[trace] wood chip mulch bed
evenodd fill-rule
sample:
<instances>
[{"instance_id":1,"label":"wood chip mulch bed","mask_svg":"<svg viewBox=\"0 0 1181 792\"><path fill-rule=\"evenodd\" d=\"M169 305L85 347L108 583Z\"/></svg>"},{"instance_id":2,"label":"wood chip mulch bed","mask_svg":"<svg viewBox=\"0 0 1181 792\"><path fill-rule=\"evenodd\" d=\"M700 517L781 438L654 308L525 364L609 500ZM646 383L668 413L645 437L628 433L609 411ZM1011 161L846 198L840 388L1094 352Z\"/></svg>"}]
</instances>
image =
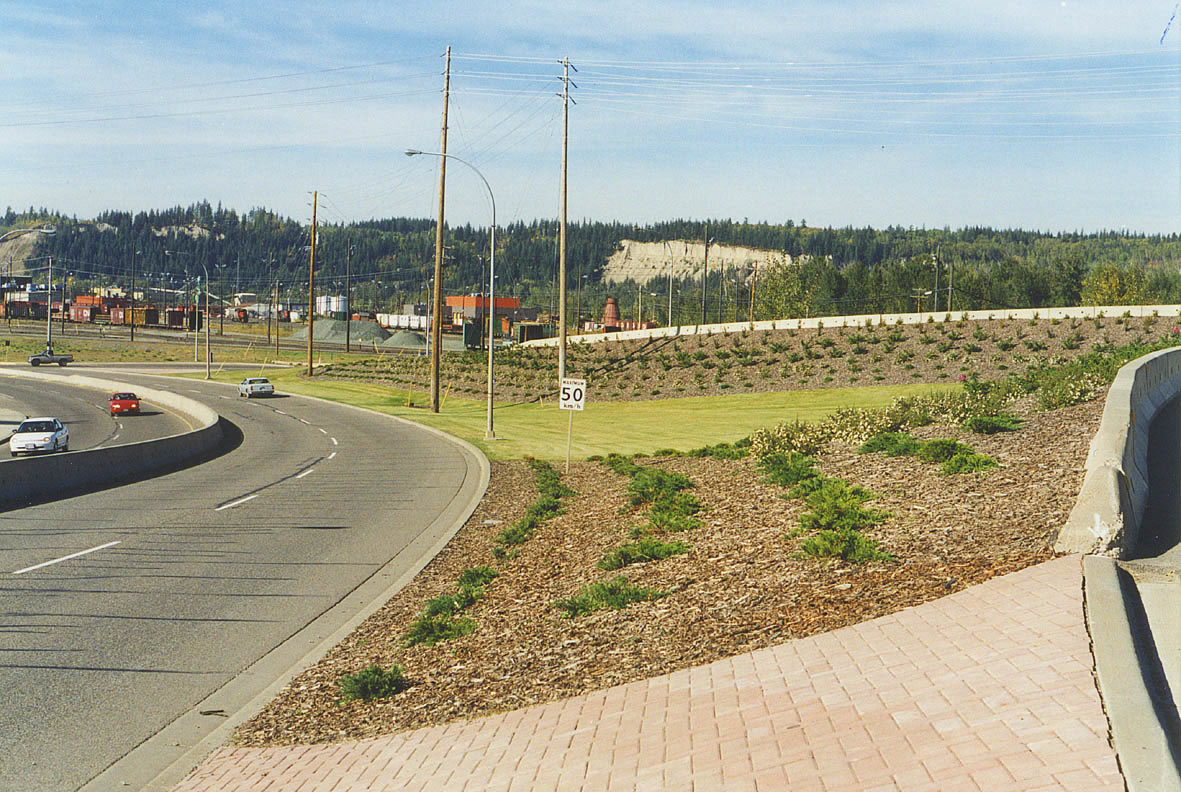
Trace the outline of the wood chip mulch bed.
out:
<instances>
[{"instance_id":1,"label":"wood chip mulch bed","mask_svg":"<svg viewBox=\"0 0 1181 792\"><path fill-rule=\"evenodd\" d=\"M703 527L669 536L692 546L686 554L610 572L595 567L601 556L629 540L628 533L644 516L627 504L625 479L596 462L575 462L563 480L578 494L565 500L566 512L544 524L511 561L495 562L492 552L496 535L538 498L533 473L523 461L494 462L488 495L451 543L415 580L317 664L300 675L233 736L236 744L256 746L352 740L493 714L658 675L853 624L910 607L1053 557L1052 539L1066 519L1081 484L1083 465L1104 404L1102 398L1051 413L1031 413L1019 432L973 436L950 427L927 427L915 433L928 437L957 437L1002 465L984 474L943 475L937 465L838 448L820 457L820 471L870 489L881 497L867 505L893 514L886 522L866 532L897 560L859 565L809 558L798 553L802 538L788 538L805 506L762 480L752 460L675 457L636 460L687 474L703 507ZM461 571L478 565L493 565L501 574L487 586L486 597L464 613L479 623L473 634L432 646L403 647L402 636L430 598L454 591ZM662 598L569 620L552 604L585 586L623 573L633 583L667 592ZM344 700L337 679L372 664L399 664L413 685L392 698L368 702Z\"/></svg>"}]
</instances>

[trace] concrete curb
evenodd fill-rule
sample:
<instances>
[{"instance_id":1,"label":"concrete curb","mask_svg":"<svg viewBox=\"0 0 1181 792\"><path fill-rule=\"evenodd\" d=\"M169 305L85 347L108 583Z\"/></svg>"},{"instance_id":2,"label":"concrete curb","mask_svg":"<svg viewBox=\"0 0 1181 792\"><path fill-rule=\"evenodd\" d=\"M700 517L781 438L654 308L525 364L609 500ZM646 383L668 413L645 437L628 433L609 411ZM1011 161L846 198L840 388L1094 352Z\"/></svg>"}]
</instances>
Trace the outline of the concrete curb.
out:
<instances>
[{"instance_id":1,"label":"concrete curb","mask_svg":"<svg viewBox=\"0 0 1181 792\"><path fill-rule=\"evenodd\" d=\"M1136 585L1113 559L1100 556L1086 556L1083 561L1086 619L1091 631L1097 680L1110 726L1113 746L1117 754L1128 789L1134 792L1174 792L1181 789L1181 770L1178 753L1181 747L1175 707L1166 686L1162 686L1152 636Z\"/></svg>"},{"instance_id":2,"label":"concrete curb","mask_svg":"<svg viewBox=\"0 0 1181 792\"><path fill-rule=\"evenodd\" d=\"M204 405L173 393L86 376L72 375L64 377L36 372L5 369L0 375L60 383L64 381L71 386L109 392L131 390L139 394L144 401L164 407L182 416L191 426L191 431L150 441L51 455L0 460L0 510L11 508L46 496L46 482L53 482L53 491L63 495L123 482L131 478L147 475L156 470L181 464L212 450L223 440L218 413Z\"/></svg>"}]
</instances>

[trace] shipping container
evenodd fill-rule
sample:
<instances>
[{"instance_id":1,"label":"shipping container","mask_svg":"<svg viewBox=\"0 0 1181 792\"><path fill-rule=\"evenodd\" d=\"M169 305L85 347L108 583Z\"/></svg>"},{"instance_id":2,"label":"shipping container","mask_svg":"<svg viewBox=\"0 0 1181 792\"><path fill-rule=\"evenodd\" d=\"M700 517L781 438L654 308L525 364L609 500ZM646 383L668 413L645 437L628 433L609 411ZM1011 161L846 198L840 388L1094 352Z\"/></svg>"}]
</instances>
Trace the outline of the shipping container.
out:
<instances>
[{"instance_id":1,"label":"shipping container","mask_svg":"<svg viewBox=\"0 0 1181 792\"><path fill-rule=\"evenodd\" d=\"M76 323L93 323L99 314L99 306L92 304L72 304L69 308L69 320Z\"/></svg>"}]
</instances>

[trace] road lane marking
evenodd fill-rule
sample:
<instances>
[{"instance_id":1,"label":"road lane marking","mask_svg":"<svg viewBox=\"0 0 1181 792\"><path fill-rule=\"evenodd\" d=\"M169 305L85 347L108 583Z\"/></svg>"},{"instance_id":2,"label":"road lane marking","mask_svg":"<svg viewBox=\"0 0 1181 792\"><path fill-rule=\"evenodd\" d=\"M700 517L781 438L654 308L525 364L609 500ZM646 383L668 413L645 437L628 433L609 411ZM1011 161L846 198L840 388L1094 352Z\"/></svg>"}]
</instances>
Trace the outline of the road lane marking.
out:
<instances>
[{"instance_id":1,"label":"road lane marking","mask_svg":"<svg viewBox=\"0 0 1181 792\"><path fill-rule=\"evenodd\" d=\"M300 479L308 475L314 471L314 468L309 468L296 476L295 479Z\"/></svg>"},{"instance_id":2,"label":"road lane marking","mask_svg":"<svg viewBox=\"0 0 1181 792\"><path fill-rule=\"evenodd\" d=\"M340 445L335 437L331 437L331 442L332 440L333 445Z\"/></svg>"},{"instance_id":3,"label":"road lane marking","mask_svg":"<svg viewBox=\"0 0 1181 792\"><path fill-rule=\"evenodd\" d=\"M279 415L287 415L287 413L283 411L279 410L276 409L274 412Z\"/></svg>"},{"instance_id":4,"label":"road lane marking","mask_svg":"<svg viewBox=\"0 0 1181 792\"><path fill-rule=\"evenodd\" d=\"M216 508L215 511L219 511L234 508L259 496L257 494L253 494Z\"/></svg>"},{"instance_id":5,"label":"road lane marking","mask_svg":"<svg viewBox=\"0 0 1181 792\"><path fill-rule=\"evenodd\" d=\"M102 545L78 552L32 566L11 573L17 575L32 571L85 555L120 544L120 541L113 541Z\"/></svg>"},{"instance_id":6,"label":"road lane marking","mask_svg":"<svg viewBox=\"0 0 1181 792\"><path fill-rule=\"evenodd\" d=\"M337 454L338 453L334 451L326 458L329 460L334 459Z\"/></svg>"},{"instance_id":7,"label":"road lane marking","mask_svg":"<svg viewBox=\"0 0 1181 792\"><path fill-rule=\"evenodd\" d=\"M301 418L297 419L306 425L312 426L311 425L311 423L305 419Z\"/></svg>"},{"instance_id":8,"label":"road lane marking","mask_svg":"<svg viewBox=\"0 0 1181 792\"><path fill-rule=\"evenodd\" d=\"M323 434L327 435L328 434L327 430L323 429L324 428L319 428L319 431Z\"/></svg>"}]
</instances>

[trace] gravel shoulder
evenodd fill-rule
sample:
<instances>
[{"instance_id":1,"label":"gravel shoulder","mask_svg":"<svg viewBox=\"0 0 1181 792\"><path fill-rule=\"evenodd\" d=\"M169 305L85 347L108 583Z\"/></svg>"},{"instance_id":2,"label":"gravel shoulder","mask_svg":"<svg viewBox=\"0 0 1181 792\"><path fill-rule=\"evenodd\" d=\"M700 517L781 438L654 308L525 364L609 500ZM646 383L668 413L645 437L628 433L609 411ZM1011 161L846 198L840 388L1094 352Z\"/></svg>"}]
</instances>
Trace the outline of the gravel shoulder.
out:
<instances>
[{"instance_id":1,"label":"gravel shoulder","mask_svg":"<svg viewBox=\"0 0 1181 792\"><path fill-rule=\"evenodd\" d=\"M960 438L1000 461L1000 467L984 474L947 475L912 458L859 454L840 446L820 457L820 471L868 488L880 496L868 505L892 515L869 532L896 560L858 565L803 557L791 533L804 506L762 480L752 460L675 457L636 460L688 475L704 508L702 527L669 536L690 544L689 553L621 569L632 583L665 591L664 598L569 619L552 605L586 585L620 575L596 568L598 559L624 542L643 516L627 503L626 480L597 462L574 462L563 481L578 494L564 500L566 512L543 524L512 561L494 560L495 537L538 498L532 472L525 461L493 462L491 484L480 506L445 550L412 582L322 660L292 681L262 712L236 730L234 743L256 746L344 741L463 720L603 689L857 623L907 608L1053 557L1052 543L1081 486L1083 465L1103 407L1103 397L1055 412L1030 413L1019 431L988 436L968 435L952 427L924 427L917 435ZM404 647L401 638L431 597L454 592L462 570L489 564L501 573L486 587L486 596L465 612L479 625L472 634L431 646ZM373 664L401 666L412 686L392 698L368 702L343 700L337 679Z\"/></svg>"}]
</instances>

